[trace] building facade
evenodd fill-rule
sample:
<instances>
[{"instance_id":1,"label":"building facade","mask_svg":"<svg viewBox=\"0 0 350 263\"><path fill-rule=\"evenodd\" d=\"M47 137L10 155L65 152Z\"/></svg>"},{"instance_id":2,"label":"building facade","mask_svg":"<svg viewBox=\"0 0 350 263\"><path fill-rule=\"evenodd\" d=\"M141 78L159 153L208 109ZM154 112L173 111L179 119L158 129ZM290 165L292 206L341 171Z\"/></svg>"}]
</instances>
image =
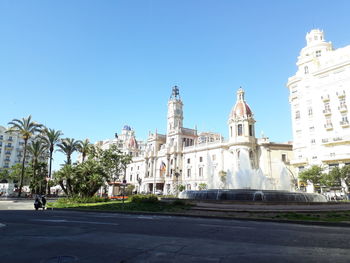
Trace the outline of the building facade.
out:
<instances>
[{"instance_id":1,"label":"building facade","mask_svg":"<svg viewBox=\"0 0 350 263\"><path fill-rule=\"evenodd\" d=\"M151 193L177 194L179 184L190 190L197 190L204 187L213 188L242 188L234 180L243 155L249 160L249 169L259 169L263 175L267 177L277 185L281 171L281 164L288 166L292 155L292 143L271 143L268 138L255 138L255 121L252 111L245 100L245 93L243 89L237 90L237 101L229 115L228 122L229 138L225 140L221 134L210 132L198 132L197 130L183 127L183 103L179 92L179 88L175 86L168 101L167 122L167 134L161 134L157 132L150 133L145 143L138 141L137 153L133 154L132 163L128 165L126 172L126 182L136 185L136 192ZM123 148L125 153L130 152L130 145L124 143ZM106 148L112 141L106 140L103 144ZM242 187L253 187L254 183Z\"/></svg>"},{"instance_id":2,"label":"building facade","mask_svg":"<svg viewBox=\"0 0 350 263\"><path fill-rule=\"evenodd\" d=\"M21 163L23 159L23 150L24 142L20 135L14 132L12 133L6 133L7 129L0 125L0 170L12 167L14 165ZM0 196L2 195L6 196L12 194L16 185L10 179L6 178L2 178L0 181Z\"/></svg>"},{"instance_id":3,"label":"building facade","mask_svg":"<svg viewBox=\"0 0 350 263\"><path fill-rule=\"evenodd\" d=\"M340 166L350 163L350 129L347 106L350 105L350 45L339 49L334 49L331 42L327 42L324 36L324 32L315 28L306 34L306 45L301 51L296 64L298 68L296 74L288 79L287 86L290 92L289 101L291 106L293 135L293 146L294 158L291 162L297 169L298 172L302 171L306 166L313 165L321 165L325 167Z\"/></svg>"}]
</instances>

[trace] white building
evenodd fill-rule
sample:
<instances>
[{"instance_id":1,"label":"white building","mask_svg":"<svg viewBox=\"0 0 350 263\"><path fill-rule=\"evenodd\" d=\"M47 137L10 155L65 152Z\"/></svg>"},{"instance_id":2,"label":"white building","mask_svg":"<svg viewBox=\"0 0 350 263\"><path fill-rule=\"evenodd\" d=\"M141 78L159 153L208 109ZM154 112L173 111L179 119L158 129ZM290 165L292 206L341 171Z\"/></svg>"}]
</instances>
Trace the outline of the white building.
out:
<instances>
[{"instance_id":1,"label":"white building","mask_svg":"<svg viewBox=\"0 0 350 263\"><path fill-rule=\"evenodd\" d=\"M331 42L326 42L323 31L315 29L306 34L306 46L301 51L297 61L297 70L296 74L288 79L287 86L290 92L289 101L291 105L293 132L293 145L294 159L290 162L301 171L305 166L312 165L322 165L326 167L339 166L350 164L350 130L347 105L350 105L350 45L343 48L334 49Z\"/></svg>"},{"instance_id":2,"label":"white building","mask_svg":"<svg viewBox=\"0 0 350 263\"><path fill-rule=\"evenodd\" d=\"M23 150L24 142L18 133L6 133L7 129L0 125L0 169L9 168L16 164L21 163L23 158ZM0 195L8 195L12 193L15 186L11 180L5 178L0 181Z\"/></svg>"},{"instance_id":3,"label":"white building","mask_svg":"<svg viewBox=\"0 0 350 263\"><path fill-rule=\"evenodd\" d=\"M137 147L137 153L132 152L133 160L126 170L126 181L135 185L138 192L153 192L160 191L166 194L175 194L179 185L183 185L188 189L196 190L204 184L211 188L223 188L222 174L224 174L229 178L234 178L239 165L239 156L246 153L253 168L260 168L263 174L278 184L282 161L288 165L292 155L292 145L288 143L272 143L266 138L256 139L255 134L255 122L252 111L245 100L243 88L237 91L237 101L230 114L228 121L229 139L225 140L220 134L209 132L198 133L196 129L183 128L183 103L180 96L178 87L174 86L172 90L172 94L168 102L167 125L167 134L151 133L145 143L137 142L143 147ZM232 188L238 186L226 179L225 186ZM121 145L126 153L130 151L129 143ZM112 141L107 140L102 143L107 147Z\"/></svg>"}]
</instances>

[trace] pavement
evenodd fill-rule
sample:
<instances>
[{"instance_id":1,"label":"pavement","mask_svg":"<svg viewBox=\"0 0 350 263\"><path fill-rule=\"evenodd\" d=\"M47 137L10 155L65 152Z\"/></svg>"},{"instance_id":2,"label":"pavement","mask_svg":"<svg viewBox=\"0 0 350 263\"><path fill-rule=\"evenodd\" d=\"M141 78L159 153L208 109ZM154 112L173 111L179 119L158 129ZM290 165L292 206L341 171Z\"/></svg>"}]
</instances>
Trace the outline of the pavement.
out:
<instances>
[{"instance_id":1,"label":"pavement","mask_svg":"<svg viewBox=\"0 0 350 263\"><path fill-rule=\"evenodd\" d=\"M349 262L350 256L350 228L318 226L313 226L246 221L151 215L137 215L110 213L91 213L70 211L32 210L11 210L0 210L0 263L8 263L24 262L28 263L75 262L84 262L88 263L97 262L109 263L144 262L251 262Z\"/></svg>"}]
</instances>

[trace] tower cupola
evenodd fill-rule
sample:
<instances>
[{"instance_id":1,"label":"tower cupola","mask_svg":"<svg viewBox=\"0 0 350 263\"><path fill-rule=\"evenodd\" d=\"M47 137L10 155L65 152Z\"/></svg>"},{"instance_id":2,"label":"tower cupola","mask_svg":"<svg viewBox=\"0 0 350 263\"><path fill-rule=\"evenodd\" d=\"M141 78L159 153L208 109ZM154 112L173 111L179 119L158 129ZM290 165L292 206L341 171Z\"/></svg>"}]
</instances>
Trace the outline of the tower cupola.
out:
<instances>
[{"instance_id":1,"label":"tower cupola","mask_svg":"<svg viewBox=\"0 0 350 263\"><path fill-rule=\"evenodd\" d=\"M238 143L253 142L255 141L255 132L254 125L255 121L253 117L253 114L249 106L245 100L245 92L241 87L237 92L237 100L235 104L230 113L228 121L229 129L229 138L230 142Z\"/></svg>"},{"instance_id":2,"label":"tower cupola","mask_svg":"<svg viewBox=\"0 0 350 263\"><path fill-rule=\"evenodd\" d=\"M183 104L180 96L179 87L175 86L172 88L172 92L168 102L167 127L167 133L168 135L178 131L183 127Z\"/></svg>"}]
</instances>

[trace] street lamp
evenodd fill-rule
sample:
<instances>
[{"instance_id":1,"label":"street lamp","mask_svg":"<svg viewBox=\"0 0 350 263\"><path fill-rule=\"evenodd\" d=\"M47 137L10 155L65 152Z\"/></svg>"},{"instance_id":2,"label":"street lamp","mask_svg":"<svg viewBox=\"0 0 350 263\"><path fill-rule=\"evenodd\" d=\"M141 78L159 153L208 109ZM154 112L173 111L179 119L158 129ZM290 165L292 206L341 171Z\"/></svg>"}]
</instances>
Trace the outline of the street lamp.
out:
<instances>
[{"instance_id":1,"label":"street lamp","mask_svg":"<svg viewBox=\"0 0 350 263\"><path fill-rule=\"evenodd\" d=\"M178 172L178 166L175 171L175 174L174 174L176 178L176 196L178 196L178 192L179 188L178 190L179 186L178 181L180 179L178 179L181 174Z\"/></svg>"}]
</instances>

